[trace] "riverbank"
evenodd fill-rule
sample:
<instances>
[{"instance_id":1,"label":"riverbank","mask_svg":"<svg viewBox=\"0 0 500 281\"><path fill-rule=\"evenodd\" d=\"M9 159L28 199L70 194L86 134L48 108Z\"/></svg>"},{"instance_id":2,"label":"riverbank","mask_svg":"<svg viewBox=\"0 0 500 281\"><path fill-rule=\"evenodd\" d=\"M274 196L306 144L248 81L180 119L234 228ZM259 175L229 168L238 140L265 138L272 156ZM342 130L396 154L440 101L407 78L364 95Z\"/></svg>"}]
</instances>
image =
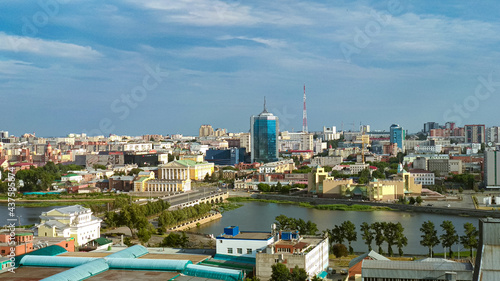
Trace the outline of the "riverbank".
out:
<instances>
[{"instance_id":1,"label":"riverbank","mask_svg":"<svg viewBox=\"0 0 500 281\"><path fill-rule=\"evenodd\" d=\"M414 212L460 216L469 217L480 217L478 218L489 217L500 218L500 211L496 210L465 209L449 207L420 206L416 205L396 204L382 202L360 201L353 201L345 199L321 198L304 197L283 195L263 194L255 194L256 199L275 201L278 203L285 202L288 204L295 204L301 206L301 204L308 204L313 206L330 205L336 205L338 204L350 206L360 205L364 206L381 207L389 208L387 210L410 212Z\"/></svg>"},{"instance_id":2,"label":"riverbank","mask_svg":"<svg viewBox=\"0 0 500 281\"><path fill-rule=\"evenodd\" d=\"M306 208L312 208L320 210L329 210L352 211L375 211L379 210L388 211L392 210L391 208L382 206L374 206L355 204L348 205L346 204L313 204L309 202L302 202L287 200L266 199L245 197L232 197L227 199L228 201L233 202L252 202L250 201L259 202L269 203L284 204L290 204L295 205Z\"/></svg>"}]
</instances>

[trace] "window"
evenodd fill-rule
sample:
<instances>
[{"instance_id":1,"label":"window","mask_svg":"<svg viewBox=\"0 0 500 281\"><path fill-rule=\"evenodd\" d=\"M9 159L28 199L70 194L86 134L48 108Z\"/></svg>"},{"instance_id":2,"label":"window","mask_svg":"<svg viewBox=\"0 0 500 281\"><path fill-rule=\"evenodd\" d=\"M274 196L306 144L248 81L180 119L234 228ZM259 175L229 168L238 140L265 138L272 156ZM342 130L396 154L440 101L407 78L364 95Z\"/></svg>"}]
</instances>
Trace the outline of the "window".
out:
<instances>
[{"instance_id":1,"label":"window","mask_svg":"<svg viewBox=\"0 0 500 281\"><path fill-rule=\"evenodd\" d=\"M237 248L237 252L238 254L242 254L242 248Z\"/></svg>"},{"instance_id":2,"label":"window","mask_svg":"<svg viewBox=\"0 0 500 281\"><path fill-rule=\"evenodd\" d=\"M252 254L252 249L251 248L247 248L247 254Z\"/></svg>"},{"instance_id":3,"label":"window","mask_svg":"<svg viewBox=\"0 0 500 281\"><path fill-rule=\"evenodd\" d=\"M228 248L227 250L228 254L232 254L233 253L233 249L232 248Z\"/></svg>"}]
</instances>

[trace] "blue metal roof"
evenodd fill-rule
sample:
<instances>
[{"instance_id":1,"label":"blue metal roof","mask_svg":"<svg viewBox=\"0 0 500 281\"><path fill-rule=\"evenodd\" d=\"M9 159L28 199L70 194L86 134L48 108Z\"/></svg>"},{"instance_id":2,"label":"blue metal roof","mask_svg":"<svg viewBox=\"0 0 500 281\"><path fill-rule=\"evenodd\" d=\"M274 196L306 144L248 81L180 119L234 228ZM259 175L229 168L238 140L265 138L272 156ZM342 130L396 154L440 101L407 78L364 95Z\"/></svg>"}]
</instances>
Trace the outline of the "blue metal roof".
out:
<instances>
[{"instance_id":1,"label":"blue metal roof","mask_svg":"<svg viewBox=\"0 0 500 281\"><path fill-rule=\"evenodd\" d=\"M166 271L183 271L188 265L193 263L189 260L172 260L150 259L140 259L118 258L110 258L112 259L105 258L111 269L143 270Z\"/></svg>"},{"instance_id":2,"label":"blue metal roof","mask_svg":"<svg viewBox=\"0 0 500 281\"><path fill-rule=\"evenodd\" d=\"M244 276L243 272L241 270L237 270L221 268L200 265L188 264L186 268L182 273L189 276L200 277L214 279L230 281L235 281L242 280Z\"/></svg>"},{"instance_id":3,"label":"blue metal roof","mask_svg":"<svg viewBox=\"0 0 500 281\"><path fill-rule=\"evenodd\" d=\"M59 273L49 277L41 280L43 281L78 281L86 279L103 272L109 269L108 265L104 259L96 259L68 270Z\"/></svg>"},{"instance_id":4,"label":"blue metal roof","mask_svg":"<svg viewBox=\"0 0 500 281\"><path fill-rule=\"evenodd\" d=\"M109 258L136 258L140 257L149 253L147 249L144 246L140 245L135 245L125 249L112 254L106 257Z\"/></svg>"},{"instance_id":5,"label":"blue metal roof","mask_svg":"<svg viewBox=\"0 0 500 281\"><path fill-rule=\"evenodd\" d=\"M19 263L22 258L26 256L36 256L34 255L43 256L55 256L68 251L64 248L60 246L56 245L52 245L47 247L36 250L23 255L17 256L15 258L16 267L19 266Z\"/></svg>"},{"instance_id":6,"label":"blue metal roof","mask_svg":"<svg viewBox=\"0 0 500 281\"><path fill-rule=\"evenodd\" d=\"M20 260L19 265L22 266L50 267L76 267L88 262L98 259L97 258L77 257L70 257L48 256L26 255Z\"/></svg>"}]
</instances>

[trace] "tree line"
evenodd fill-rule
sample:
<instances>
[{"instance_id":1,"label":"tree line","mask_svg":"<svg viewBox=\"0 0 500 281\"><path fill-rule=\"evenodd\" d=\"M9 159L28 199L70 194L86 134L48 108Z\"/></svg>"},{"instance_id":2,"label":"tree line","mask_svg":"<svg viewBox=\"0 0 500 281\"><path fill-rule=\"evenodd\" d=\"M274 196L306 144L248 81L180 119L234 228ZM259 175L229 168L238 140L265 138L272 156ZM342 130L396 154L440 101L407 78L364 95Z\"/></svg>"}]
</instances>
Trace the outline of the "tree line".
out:
<instances>
[{"instance_id":1,"label":"tree line","mask_svg":"<svg viewBox=\"0 0 500 281\"><path fill-rule=\"evenodd\" d=\"M201 203L193 206L180 209L172 211L168 211L166 210L162 212L158 218L158 225L160 233L164 233L167 227L179 224L181 222L192 219L196 219L200 217L204 216L210 212L213 207L209 204L205 203Z\"/></svg>"},{"instance_id":2,"label":"tree line","mask_svg":"<svg viewBox=\"0 0 500 281\"><path fill-rule=\"evenodd\" d=\"M115 204L121 208L119 214L113 211L105 213L104 221L109 227L124 226L128 227L133 238L138 238L142 243L146 243L152 237L150 236L156 231L152 224L149 222L148 217L159 213L167 209L171 206L168 202L161 200L154 202L149 202L144 205L133 204L130 200L128 203L121 198L115 198ZM137 230L137 233L134 231Z\"/></svg>"},{"instance_id":3,"label":"tree line","mask_svg":"<svg viewBox=\"0 0 500 281\"><path fill-rule=\"evenodd\" d=\"M422 246L429 247L429 256L433 255L432 248L440 243L444 248L448 250L449 258L453 257L452 247L458 243L470 251L470 257L473 253L473 250L478 248L478 237L479 233L475 226L471 223L464 223L464 235L458 236L453 223L448 220L444 220L440 225L443 231L442 235L438 236L433 222L429 221L424 222L420 230L422 234L420 243ZM404 228L400 222L395 223L391 222L375 222L371 224L364 222L360 226L361 238L367 246L369 252L372 250L372 244L375 243L380 254L385 255L382 245L386 242L387 248L387 253L390 257L394 255L393 247L397 247L399 256L404 256L404 247L408 245L408 240L404 232ZM329 238L331 253L338 257L354 253L351 243L358 240L358 233L354 224L350 221L345 221L339 225L334 225L333 228L324 230L323 234ZM282 230L298 230L300 235L316 235L318 231L317 225L310 221L305 222L301 219L290 218L284 215L275 217L277 229ZM347 241L349 249L343 244Z\"/></svg>"}]
</instances>

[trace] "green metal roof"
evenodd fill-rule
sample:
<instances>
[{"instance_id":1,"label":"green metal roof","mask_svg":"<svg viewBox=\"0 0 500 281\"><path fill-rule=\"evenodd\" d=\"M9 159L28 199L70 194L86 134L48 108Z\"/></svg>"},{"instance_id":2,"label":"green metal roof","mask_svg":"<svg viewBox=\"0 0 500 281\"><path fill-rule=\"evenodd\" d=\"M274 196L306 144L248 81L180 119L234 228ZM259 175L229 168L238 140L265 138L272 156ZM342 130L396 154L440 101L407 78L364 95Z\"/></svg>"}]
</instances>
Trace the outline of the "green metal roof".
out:
<instances>
[{"instance_id":1,"label":"green metal roof","mask_svg":"<svg viewBox=\"0 0 500 281\"><path fill-rule=\"evenodd\" d=\"M107 258L137 258L149 253L147 249L144 246L140 245L135 245L131 247L130 247L107 256Z\"/></svg>"},{"instance_id":2,"label":"green metal roof","mask_svg":"<svg viewBox=\"0 0 500 281\"><path fill-rule=\"evenodd\" d=\"M70 269L51 276L41 280L46 281L66 281L71 280L78 281L86 279L103 272L109 269L108 265L104 259L95 259L95 260L88 262Z\"/></svg>"},{"instance_id":3,"label":"green metal roof","mask_svg":"<svg viewBox=\"0 0 500 281\"><path fill-rule=\"evenodd\" d=\"M97 244L101 245L105 245L107 244L112 243L114 242L110 240L103 237L100 237L94 240Z\"/></svg>"},{"instance_id":4,"label":"green metal roof","mask_svg":"<svg viewBox=\"0 0 500 281\"><path fill-rule=\"evenodd\" d=\"M243 273L241 270L237 270L221 268L218 268L207 266L190 264L186 266L186 269L182 273L190 276L206 278L222 280L231 281L237 281L243 279Z\"/></svg>"},{"instance_id":5,"label":"green metal roof","mask_svg":"<svg viewBox=\"0 0 500 281\"><path fill-rule=\"evenodd\" d=\"M15 259L16 266L18 266L21 259L26 256L55 256L68 251L64 248L60 246L56 245L52 245L47 247L36 250L23 255L16 256Z\"/></svg>"},{"instance_id":6,"label":"green metal roof","mask_svg":"<svg viewBox=\"0 0 500 281\"><path fill-rule=\"evenodd\" d=\"M193 263L189 260L174 260L152 259L141 259L119 258L106 258L107 263L108 263L110 268L115 269L138 270L164 271L183 271L188 265Z\"/></svg>"}]
</instances>

